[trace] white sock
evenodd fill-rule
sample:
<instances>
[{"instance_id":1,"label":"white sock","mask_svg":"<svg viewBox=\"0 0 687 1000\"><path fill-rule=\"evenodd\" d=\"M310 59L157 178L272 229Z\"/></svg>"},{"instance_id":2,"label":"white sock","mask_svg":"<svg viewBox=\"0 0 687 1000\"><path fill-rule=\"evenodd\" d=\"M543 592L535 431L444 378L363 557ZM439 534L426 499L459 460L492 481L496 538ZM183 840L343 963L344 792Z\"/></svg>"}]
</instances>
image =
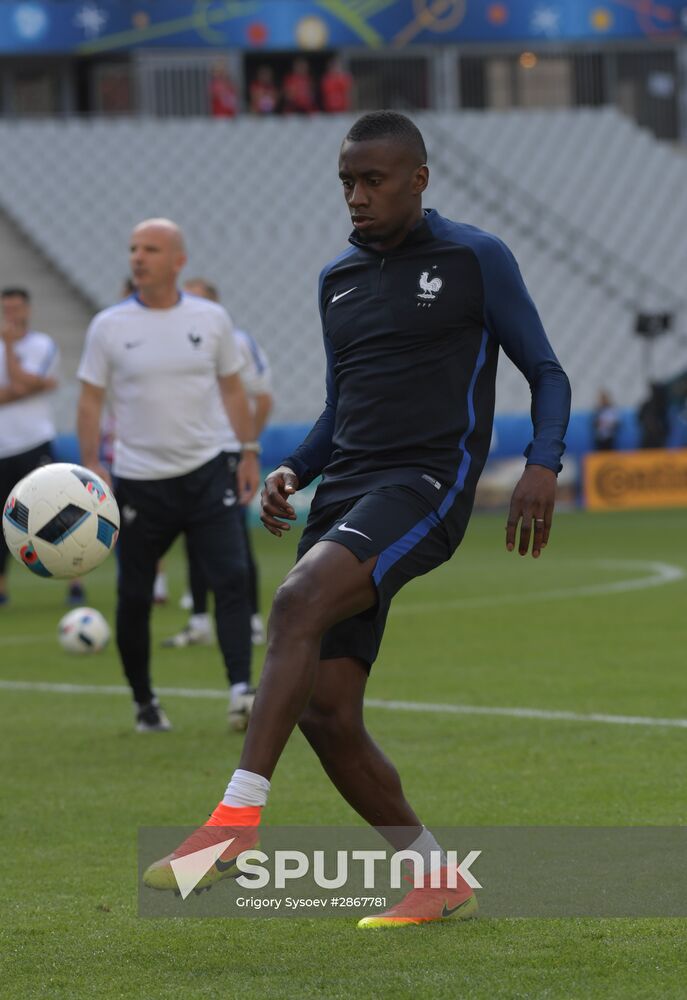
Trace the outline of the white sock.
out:
<instances>
[{"instance_id":1,"label":"white sock","mask_svg":"<svg viewBox=\"0 0 687 1000\"><path fill-rule=\"evenodd\" d=\"M208 613L203 613L199 614L192 614L189 619L189 628L199 631L207 631L211 627L210 622L210 617Z\"/></svg>"},{"instance_id":2,"label":"white sock","mask_svg":"<svg viewBox=\"0 0 687 1000\"><path fill-rule=\"evenodd\" d=\"M229 783L222 801L225 806L265 806L271 785L269 780L256 773L240 769L235 770Z\"/></svg>"},{"instance_id":3,"label":"white sock","mask_svg":"<svg viewBox=\"0 0 687 1000\"><path fill-rule=\"evenodd\" d=\"M237 705L242 695L245 694L249 687L248 682L239 682L230 686L230 701L232 706Z\"/></svg>"},{"instance_id":4,"label":"white sock","mask_svg":"<svg viewBox=\"0 0 687 1000\"><path fill-rule=\"evenodd\" d=\"M447 862L446 854L436 840L433 834L424 826L421 833L414 842L405 849L415 851L423 858L424 870L426 874L437 868L445 866Z\"/></svg>"}]
</instances>

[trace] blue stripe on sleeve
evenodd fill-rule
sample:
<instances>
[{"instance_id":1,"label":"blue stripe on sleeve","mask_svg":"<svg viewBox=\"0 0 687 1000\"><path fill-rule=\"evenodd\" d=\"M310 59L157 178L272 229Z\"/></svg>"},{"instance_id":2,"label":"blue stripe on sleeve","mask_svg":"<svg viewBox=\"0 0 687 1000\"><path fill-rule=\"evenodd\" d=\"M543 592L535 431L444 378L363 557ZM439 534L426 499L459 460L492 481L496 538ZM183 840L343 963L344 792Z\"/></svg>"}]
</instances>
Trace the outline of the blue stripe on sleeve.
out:
<instances>
[{"instance_id":1,"label":"blue stripe on sleeve","mask_svg":"<svg viewBox=\"0 0 687 1000\"><path fill-rule=\"evenodd\" d=\"M246 330L236 330L235 333L243 337L251 353L256 370L259 375L263 374L266 368L264 357L257 343L251 335Z\"/></svg>"},{"instance_id":2,"label":"blue stripe on sleeve","mask_svg":"<svg viewBox=\"0 0 687 1000\"><path fill-rule=\"evenodd\" d=\"M456 480L448 491L439 509L439 514L442 520L453 504L458 493L463 489L472 460L471 456L466 447L467 439L474 429L476 420L474 402L474 395L477 379L485 363L488 338L488 331L484 329L482 335L479 352L470 382L467 398L468 412L468 424L461 438L459 446L462 455Z\"/></svg>"}]
</instances>

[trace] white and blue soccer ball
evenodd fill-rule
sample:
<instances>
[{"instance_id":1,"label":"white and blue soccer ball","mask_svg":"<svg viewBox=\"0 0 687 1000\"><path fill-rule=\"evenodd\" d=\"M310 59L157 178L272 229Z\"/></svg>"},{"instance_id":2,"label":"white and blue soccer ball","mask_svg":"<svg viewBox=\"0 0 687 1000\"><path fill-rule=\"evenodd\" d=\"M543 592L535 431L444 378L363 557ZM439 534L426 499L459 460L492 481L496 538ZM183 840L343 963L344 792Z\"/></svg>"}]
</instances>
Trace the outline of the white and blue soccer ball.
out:
<instances>
[{"instance_id":1,"label":"white and blue soccer ball","mask_svg":"<svg viewBox=\"0 0 687 1000\"><path fill-rule=\"evenodd\" d=\"M119 509L109 486L91 470L72 463L52 463L38 468L17 483L4 504L2 523L8 548L17 560L38 576L66 579L84 575L100 564L114 547L120 527Z\"/></svg>"},{"instance_id":2,"label":"white and blue soccer ball","mask_svg":"<svg viewBox=\"0 0 687 1000\"><path fill-rule=\"evenodd\" d=\"M104 649L110 639L110 629L108 623L100 612L95 609L87 607L81 607L68 612L60 621L58 627L58 638L61 646L66 652L79 654L99 652Z\"/></svg>"}]
</instances>

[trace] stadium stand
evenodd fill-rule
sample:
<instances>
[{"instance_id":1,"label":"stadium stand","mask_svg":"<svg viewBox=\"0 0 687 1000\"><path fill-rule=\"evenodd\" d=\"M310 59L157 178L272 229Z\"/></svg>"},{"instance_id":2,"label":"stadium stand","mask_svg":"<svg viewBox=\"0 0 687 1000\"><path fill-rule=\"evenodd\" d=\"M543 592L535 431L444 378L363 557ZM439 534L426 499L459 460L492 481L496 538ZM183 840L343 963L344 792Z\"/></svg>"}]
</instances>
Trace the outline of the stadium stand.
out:
<instances>
[{"instance_id":1,"label":"stadium stand","mask_svg":"<svg viewBox=\"0 0 687 1000\"><path fill-rule=\"evenodd\" d=\"M336 177L336 152L350 118L332 116L306 119L238 120L230 123L204 120L24 121L0 123L0 143L14 155L0 159L0 207L82 295L101 308L116 299L126 268L126 243L132 223L150 215L169 215L185 227L190 251L189 272L206 274L216 281L236 322L255 333L278 365L275 421L310 421L322 408L323 366L315 287L320 267L344 248L349 225ZM591 409L599 386L604 385L623 406L635 406L645 394L647 376L665 377L687 365L687 348L673 336L661 337L654 346L651 373L647 371L646 346L633 332L636 311L664 310L676 314L676 328L687 321L683 291L687 243L687 160L613 110L512 111L415 114L429 144L432 177L426 203L450 216L495 232L511 245L571 381L576 409ZM499 376L499 412L523 412L530 406L527 386L505 362Z\"/></svg>"}]
</instances>

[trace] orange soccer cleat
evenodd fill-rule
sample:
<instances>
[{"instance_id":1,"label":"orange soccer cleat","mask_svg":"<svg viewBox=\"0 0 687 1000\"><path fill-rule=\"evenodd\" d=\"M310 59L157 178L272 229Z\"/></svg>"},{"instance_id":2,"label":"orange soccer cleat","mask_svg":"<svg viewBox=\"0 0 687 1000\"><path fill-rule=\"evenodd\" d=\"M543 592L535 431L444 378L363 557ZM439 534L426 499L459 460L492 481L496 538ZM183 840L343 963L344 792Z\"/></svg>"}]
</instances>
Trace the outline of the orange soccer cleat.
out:
<instances>
[{"instance_id":1,"label":"orange soccer cleat","mask_svg":"<svg viewBox=\"0 0 687 1000\"><path fill-rule=\"evenodd\" d=\"M194 881L196 893L209 888L223 879L236 877L239 873L235 863L238 855L257 846L259 838L260 807L229 807L220 803L205 824L197 829L170 854L151 864L144 873L143 881L146 886L159 890L171 890L180 895L180 887L172 862L206 850L225 841L232 841L210 865L201 877Z\"/></svg>"},{"instance_id":2,"label":"orange soccer cleat","mask_svg":"<svg viewBox=\"0 0 687 1000\"><path fill-rule=\"evenodd\" d=\"M430 886L431 874L426 876L424 886L410 890L404 898L385 912L365 917L358 922L358 928L394 927L423 924L452 918L457 919L466 919L476 916L478 904L473 890L457 871L449 880L449 869L442 868L440 878L440 887L434 888ZM455 880L456 888L449 887ZM435 872L433 881L437 881Z\"/></svg>"}]
</instances>

